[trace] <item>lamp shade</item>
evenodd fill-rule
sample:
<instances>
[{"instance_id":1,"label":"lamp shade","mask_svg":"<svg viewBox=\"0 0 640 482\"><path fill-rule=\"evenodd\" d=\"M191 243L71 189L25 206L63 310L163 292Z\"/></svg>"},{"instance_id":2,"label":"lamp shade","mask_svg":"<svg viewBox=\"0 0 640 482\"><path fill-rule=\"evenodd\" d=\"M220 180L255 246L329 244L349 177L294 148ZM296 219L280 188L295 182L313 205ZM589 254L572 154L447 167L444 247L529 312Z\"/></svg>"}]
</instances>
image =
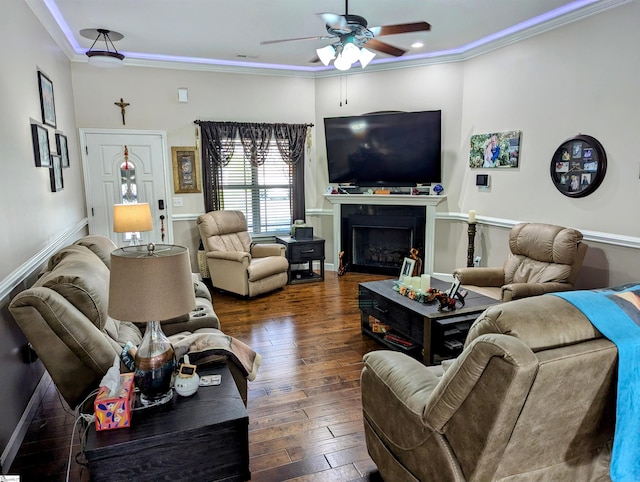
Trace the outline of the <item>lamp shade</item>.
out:
<instances>
[{"instance_id":1,"label":"lamp shade","mask_svg":"<svg viewBox=\"0 0 640 482\"><path fill-rule=\"evenodd\" d=\"M153 229L150 207L148 203L136 203L134 204L115 204L113 213L114 227L114 232L119 233L136 232L149 231Z\"/></svg>"},{"instance_id":2,"label":"lamp shade","mask_svg":"<svg viewBox=\"0 0 640 482\"><path fill-rule=\"evenodd\" d=\"M182 246L155 244L151 243L147 246L136 246L117 249L111 253L110 285L108 314L113 318L124 321L140 322L161 321L177 317L190 312L195 308L195 298L188 249Z\"/></svg>"}]
</instances>

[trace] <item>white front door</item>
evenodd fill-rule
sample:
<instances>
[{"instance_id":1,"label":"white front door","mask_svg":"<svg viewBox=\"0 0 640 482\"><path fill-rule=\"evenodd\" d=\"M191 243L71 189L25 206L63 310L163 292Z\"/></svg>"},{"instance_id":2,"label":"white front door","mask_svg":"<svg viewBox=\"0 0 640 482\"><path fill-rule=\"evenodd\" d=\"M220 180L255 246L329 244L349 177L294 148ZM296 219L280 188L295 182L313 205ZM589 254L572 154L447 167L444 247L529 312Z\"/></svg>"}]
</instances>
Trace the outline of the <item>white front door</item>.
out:
<instances>
[{"instance_id":1,"label":"white front door","mask_svg":"<svg viewBox=\"0 0 640 482\"><path fill-rule=\"evenodd\" d=\"M109 237L119 246L129 245L129 233L113 233L113 204L134 202L149 203L153 220L153 231L140 233L141 243L153 242L171 244L173 240L170 218L170 208L168 197L168 181L166 145L166 133L159 131L145 131L90 129L80 129L80 134L89 230L89 234L99 234Z\"/></svg>"}]
</instances>

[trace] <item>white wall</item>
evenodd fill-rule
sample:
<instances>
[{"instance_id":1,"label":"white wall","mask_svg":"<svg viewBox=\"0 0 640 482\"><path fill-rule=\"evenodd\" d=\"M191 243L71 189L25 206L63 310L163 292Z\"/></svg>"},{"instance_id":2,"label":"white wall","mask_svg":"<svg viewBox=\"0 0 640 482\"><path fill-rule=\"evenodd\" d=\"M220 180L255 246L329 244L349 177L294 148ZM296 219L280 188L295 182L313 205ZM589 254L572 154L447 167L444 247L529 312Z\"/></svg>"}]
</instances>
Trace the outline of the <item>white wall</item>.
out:
<instances>
[{"instance_id":1,"label":"white wall","mask_svg":"<svg viewBox=\"0 0 640 482\"><path fill-rule=\"evenodd\" d=\"M2 13L0 17L0 43L6 47L0 50L0 57L3 67L0 76L0 178L0 208L2 224L0 231L0 281L52 241L57 236L83 219L85 215L83 197L82 177L77 149L77 136L70 68L70 62L36 19L23 0L2 0ZM42 70L53 83L58 131L67 135L70 148L70 168L64 170L64 191L51 193L48 169L35 167L30 127L31 121L41 122L37 69ZM51 152L56 152L55 137L56 128L48 127Z\"/></svg>"}]
</instances>

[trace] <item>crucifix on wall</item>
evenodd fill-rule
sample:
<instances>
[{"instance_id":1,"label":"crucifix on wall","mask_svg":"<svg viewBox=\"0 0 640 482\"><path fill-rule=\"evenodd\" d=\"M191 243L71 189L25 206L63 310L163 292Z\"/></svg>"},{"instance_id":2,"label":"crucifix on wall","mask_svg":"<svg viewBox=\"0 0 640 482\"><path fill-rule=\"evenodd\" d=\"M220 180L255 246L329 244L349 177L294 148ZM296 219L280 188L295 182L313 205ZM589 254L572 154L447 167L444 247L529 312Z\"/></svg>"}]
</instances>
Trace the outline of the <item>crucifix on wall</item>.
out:
<instances>
[{"instance_id":1,"label":"crucifix on wall","mask_svg":"<svg viewBox=\"0 0 640 482\"><path fill-rule=\"evenodd\" d=\"M123 97L122 99L121 97L120 102L114 102L115 105L121 108L122 121L123 125L126 125L125 118L125 111L126 107L130 105L130 104L123 101Z\"/></svg>"}]
</instances>

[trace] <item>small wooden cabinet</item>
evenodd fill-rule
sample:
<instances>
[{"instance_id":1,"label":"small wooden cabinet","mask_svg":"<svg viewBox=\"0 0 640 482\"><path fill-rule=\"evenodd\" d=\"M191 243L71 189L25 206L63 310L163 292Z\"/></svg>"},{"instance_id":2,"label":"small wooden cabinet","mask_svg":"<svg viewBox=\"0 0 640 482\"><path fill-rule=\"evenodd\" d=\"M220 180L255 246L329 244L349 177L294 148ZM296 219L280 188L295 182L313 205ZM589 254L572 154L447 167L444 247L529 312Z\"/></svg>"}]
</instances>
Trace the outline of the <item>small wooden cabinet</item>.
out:
<instances>
[{"instance_id":1,"label":"small wooden cabinet","mask_svg":"<svg viewBox=\"0 0 640 482\"><path fill-rule=\"evenodd\" d=\"M276 236L276 242L286 246L286 256L289 262L288 277L288 284L293 284L320 281L324 280L325 240L322 238L315 236L311 239L305 240L297 240L289 236ZM319 272L316 272L313 267L314 260L319 262Z\"/></svg>"}]
</instances>

